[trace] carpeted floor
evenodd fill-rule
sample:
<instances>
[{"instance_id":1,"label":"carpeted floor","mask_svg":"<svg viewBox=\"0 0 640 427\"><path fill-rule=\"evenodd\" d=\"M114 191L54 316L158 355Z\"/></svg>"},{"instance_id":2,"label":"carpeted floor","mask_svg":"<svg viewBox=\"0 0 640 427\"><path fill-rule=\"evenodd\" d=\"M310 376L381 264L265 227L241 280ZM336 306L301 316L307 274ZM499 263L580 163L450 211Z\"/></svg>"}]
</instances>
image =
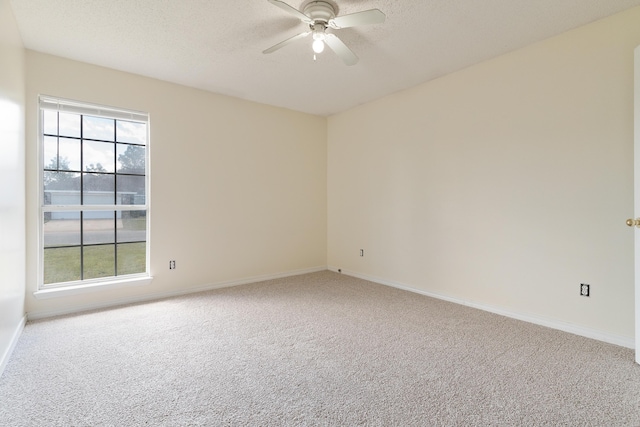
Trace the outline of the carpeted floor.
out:
<instances>
[{"instance_id":1,"label":"carpeted floor","mask_svg":"<svg viewBox=\"0 0 640 427\"><path fill-rule=\"evenodd\" d=\"M640 426L640 366L635 364L631 350L372 283L328 271L190 295L167 300L28 323L0 381L0 426L133 426L138 425L205 426L355 426Z\"/></svg>"}]
</instances>

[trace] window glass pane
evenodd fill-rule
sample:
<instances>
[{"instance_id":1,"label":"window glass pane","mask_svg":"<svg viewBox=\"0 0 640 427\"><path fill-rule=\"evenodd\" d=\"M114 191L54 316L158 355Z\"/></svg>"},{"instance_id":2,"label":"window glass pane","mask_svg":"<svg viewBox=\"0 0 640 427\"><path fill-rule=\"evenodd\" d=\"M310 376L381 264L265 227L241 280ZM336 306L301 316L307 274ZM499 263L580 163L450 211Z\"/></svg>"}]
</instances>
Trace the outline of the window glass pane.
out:
<instances>
[{"instance_id":1,"label":"window glass pane","mask_svg":"<svg viewBox=\"0 0 640 427\"><path fill-rule=\"evenodd\" d=\"M58 146L57 142L58 138L54 137L45 136L43 139L43 165L45 169L58 170Z\"/></svg>"},{"instance_id":2,"label":"window glass pane","mask_svg":"<svg viewBox=\"0 0 640 427\"><path fill-rule=\"evenodd\" d=\"M83 162L84 166L83 170L91 172L115 172L114 144L112 143L87 141L83 141Z\"/></svg>"},{"instance_id":3,"label":"window glass pane","mask_svg":"<svg viewBox=\"0 0 640 427\"><path fill-rule=\"evenodd\" d=\"M117 240L119 243L126 242L146 242L146 211L118 211L117 232Z\"/></svg>"},{"instance_id":4,"label":"window glass pane","mask_svg":"<svg viewBox=\"0 0 640 427\"><path fill-rule=\"evenodd\" d=\"M80 204L80 174L71 172L56 172L46 171L43 173L45 200L45 205L76 205Z\"/></svg>"},{"instance_id":5,"label":"window glass pane","mask_svg":"<svg viewBox=\"0 0 640 427\"><path fill-rule=\"evenodd\" d=\"M139 176L117 175L116 183L117 185L117 204L144 205L146 196L145 189L145 176Z\"/></svg>"},{"instance_id":6,"label":"window glass pane","mask_svg":"<svg viewBox=\"0 0 640 427\"><path fill-rule=\"evenodd\" d=\"M115 139L119 142L126 142L145 145L146 143L147 131L146 127L146 123L141 123L118 120L116 122L116 132L117 138Z\"/></svg>"},{"instance_id":7,"label":"window glass pane","mask_svg":"<svg viewBox=\"0 0 640 427\"><path fill-rule=\"evenodd\" d=\"M137 174L144 175L145 173L145 147L125 144L117 144L117 173Z\"/></svg>"},{"instance_id":8,"label":"window glass pane","mask_svg":"<svg viewBox=\"0 0 640 427\"><path fill-rule=\"evenodd\" d=\"M76 139L60 138L59 141L59 155L60 159L59 168L61 170L69 170L80 171L80 141Z\"/></svg>"},{"instance_id":9,"label":"window glass pane","mask_svg":"<svg viewBox=\"0 0 640 427\"><path fill-rule=\"evenodd\" d=\"M63 136L76 137L80 137L80 114L67 113L59 112L59 135Z\"/></svg>"},{"instance_id":10,"label":"window glass pane","mask_svg":"<svg viewBox=\"0 0 640 427\"><path fill-rule=\"evenodd\" d=\"M44 249L44 284L81 280L80 264L81 265L80 259L81 247L70 247L68 248L48 248Z\"/></svg>"},{"instance_id":11,"label":"window glass pane","mask_svg":"<svg viewBox=\"0 0 640 427\"><path fill-rule=\"evenodd\" d=\"M87 245L109 243L115 243L115 232L114 211L83 211L83 244Z\"/></svg>"},{"instance_id":12,"label":"window glass pane","mask_svg":"<svg viewBox=\"0 0 640 427\"><path fill-rule=\"evenodd\" d=\"M103 140L110 141L114 141L115 134L114 129L114 120L104 118L89 116L83 116L83 138Z\"/></svg>"},{"instance_id":13,"label":"window glass pane","mask_svg":"<svg viewBox=\"0 0 640 427\"><path fill-rule=\"evenodd\" d=\"M45 136L43 140L43 151L44 169L55 170L69 170L80 171L80 145L79 140L75 139Z\"/></svg>"},{"instance_id":14,"label":"window glass pane","mask_svg":"<svg viewBox=\"0 0 640 427\"><path fill-rule=\"evenodd\" d=\"M54 135L58 135L58 116L57 111L49 110L43 110L43 123L42 125L44 134Z\"/></svg>"},{"instance_id":15,"label":"window glass pane","mask_svg":"<svg viewBox=\"0 0 640 427\"><path fill-rule=\"evenodd\" d=\"M44 247L65 246L79 245L81 243L80 238L81 234L80 229L80 211L60 211L58 212L44 212L44 218L43 235Z\"/></svg>"},{"instance_id":16,"label":"window glass pane","mask_svg":"<svg viewBox=\"0 0 640 427\"><path fill-rule=\"evenodd\" d=\"M90 279L114 276L115 274L115 244L109 245L85 246L82 248L83 252L83 279Z\"/></svg>"},{"instance_id":17,"label":"window glass pane","mask_svg":"<svg viewBox=\"0 0 640 427\"><path fill-rule=\"evenodd\" d=\"M85 173L83 183L83 204L88 205L115 204L114 175L104 174L93 174Z\"/></svg>"},{"instance_id":18,"label":"window glass pane","mask_svg":"<svg viewBox=\"0 0 640 427\"><path fill-rule=\"evenodd\" d=\"M146 272L146 243L142 242L140 243L130 243L118 244L117 261L117 274L120 275L140 273Z\"/></svg>"}]
</instances>

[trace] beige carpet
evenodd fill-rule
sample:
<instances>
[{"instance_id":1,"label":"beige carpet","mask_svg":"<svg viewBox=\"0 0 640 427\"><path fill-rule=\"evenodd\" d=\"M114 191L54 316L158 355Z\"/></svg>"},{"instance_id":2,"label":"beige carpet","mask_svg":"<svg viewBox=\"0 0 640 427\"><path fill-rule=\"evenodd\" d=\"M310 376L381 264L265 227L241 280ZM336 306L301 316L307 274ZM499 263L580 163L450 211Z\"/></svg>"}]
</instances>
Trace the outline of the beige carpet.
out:
<instances>
[{"instance_id":1,"label":"beige carpet","mask_svg":"<svg viewBox=\"0 0 640 427\"><path fill-rule=\"evenodd\" d=\"M28 323L0 382L0 426L132 426L136 425L279 426L355 426L640 426L640 367L634 363L631 350L329 272L323 272L207 292L155 302Z\"/></svg>"}]
</instances>

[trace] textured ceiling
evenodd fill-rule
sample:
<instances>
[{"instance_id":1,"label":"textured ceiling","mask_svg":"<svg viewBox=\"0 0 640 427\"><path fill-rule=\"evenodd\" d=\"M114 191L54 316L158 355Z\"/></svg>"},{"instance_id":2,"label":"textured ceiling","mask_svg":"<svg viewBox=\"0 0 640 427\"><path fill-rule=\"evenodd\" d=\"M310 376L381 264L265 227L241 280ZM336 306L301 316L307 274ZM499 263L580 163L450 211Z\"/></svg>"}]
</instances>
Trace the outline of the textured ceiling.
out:
<instances>
[{"instance_id":1,"label":"textured ceiling","mask_svg":"<svg viewBox=\"0 0 640 427\"><path fill-rule=\"evenodd\" d=\"M639 0L336 0L341 15L376 7L388 16L384 24L342 29L334 32L361 58L355 66L345 66L328 48L313 61L310 36L268 55L261 54L263 50L308 28L305 24L265 0L10 0L25 46L33 50L147 76L253 101L320 115L330 115L502 54L640 4ZM285 0L294 7L299 8L303 0Z\"/></svg>"}]
</instances>

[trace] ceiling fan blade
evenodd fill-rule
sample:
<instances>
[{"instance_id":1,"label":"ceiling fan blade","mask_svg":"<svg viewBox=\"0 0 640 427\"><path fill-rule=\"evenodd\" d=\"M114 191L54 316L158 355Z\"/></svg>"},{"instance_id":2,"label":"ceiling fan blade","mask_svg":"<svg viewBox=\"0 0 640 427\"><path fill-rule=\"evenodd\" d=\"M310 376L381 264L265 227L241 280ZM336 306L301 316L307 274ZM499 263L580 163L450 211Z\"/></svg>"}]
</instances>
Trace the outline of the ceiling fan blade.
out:
<instances>
[{"instance_id":1,"label":"ceiling fan blade","mask_svg":"<svg viewBox=\"0 0 640 427\"><path fill-rule=\"evenodd\" d=\"M349 14L333 18L328 23L330 27L337 29L352 27L362 25L382 23L386 20L386 15L378 9L371 9L365 11Z\"/></svg>"},{"instance_id":2,"label":"ceiling fan blade","mask_svg":"<svg viewBox=\"0 0 640 427\"><path fill-rule=\"evenodd\" d=\"M267 49L262 52L264 54L268 54L273 52L293 42L303 38L310 34L311 33L309 30L308 32L304 32L296 35L277 44Z\"/></svg>"},{"instance_id":3,"label":"ceiling fan blade","mask_svg":"<svg viewBox=\"0 0 640 427\"><path fill-rule=\"evenodd\" d=\"M304 14L293 7L282 1L278 0L267 0L272 4L278 7L299 19L303 22L309 24L313 24L313 20Z\"/></svg>"},{"instance_id":4,"label":"ceiling fan blade","mask_svg":"<svg viewBox=\"0 0 640 427\"><path fill-rule=\"evenodd\" d=\"M335 34L327 33L325 38L325 42L336 54L345 64L349 66L354 65L358 62L358 58L353 51L350 50Z\"/></svg>"}]
</instances>

